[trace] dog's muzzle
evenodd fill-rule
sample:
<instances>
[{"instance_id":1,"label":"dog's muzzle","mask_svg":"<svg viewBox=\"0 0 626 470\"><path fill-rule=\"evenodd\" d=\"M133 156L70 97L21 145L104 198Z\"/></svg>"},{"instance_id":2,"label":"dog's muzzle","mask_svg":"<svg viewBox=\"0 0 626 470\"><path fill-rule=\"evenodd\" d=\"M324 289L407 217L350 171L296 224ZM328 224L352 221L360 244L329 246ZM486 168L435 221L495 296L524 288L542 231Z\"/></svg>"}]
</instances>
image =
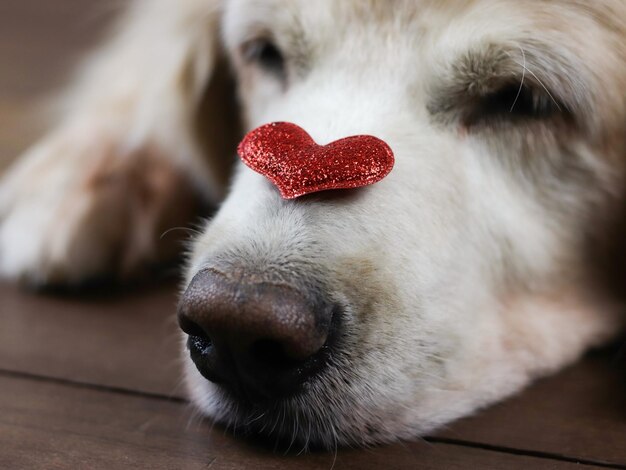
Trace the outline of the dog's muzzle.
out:
<instances>
[{"instance_id":1,"label":"dog's muzzle","mask_svg":"<svg viewBox=\"0 0 626 470\"><path fill-rule=\"evenodd\" d=\"M241 275L232 277L220 271L208 269L199 272L192 280L180 301L178 315L179 325L188 336L187 344L191 358L202 375L209 380L218 384L239 399L254 403L273 400L296 393L307 380L321 370L326 363L330 354L329 337L334 307L325 301L319 293L304 292L300 289L287 284L265 282L256 278L248 279Z\"/></svg>"}]
</instances>

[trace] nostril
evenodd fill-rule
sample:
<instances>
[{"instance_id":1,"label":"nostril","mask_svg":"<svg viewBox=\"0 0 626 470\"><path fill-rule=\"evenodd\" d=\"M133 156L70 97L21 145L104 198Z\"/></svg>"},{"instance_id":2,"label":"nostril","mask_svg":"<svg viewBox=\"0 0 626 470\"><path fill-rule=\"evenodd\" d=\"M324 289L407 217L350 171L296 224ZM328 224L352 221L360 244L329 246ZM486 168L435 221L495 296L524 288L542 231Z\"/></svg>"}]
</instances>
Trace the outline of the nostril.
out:
<instances>
[{"instance_id":1,"label":"nostril","mask_svg":"<svg viewBox=\"0 0 626 470\"><path fill-rule=\"evenodd\" d=\"M191 359L196 366L199 372L207 379L220 384L224 379L223 375L217 370L216 361L216 354L214 345L210 338L206 335L200 336L189 335L187 341L187 346Z\"/></svg>"},{"instance_id":2,"label":"nostril","mask_svg":"<svg viewBox=\"0 0 626 470\"><path fill-rule=\"evenodd\" d=\"M267 339L262 339L253 343L250 349L250 353L257 363L261 363L275 369L289 369L301 363L302 361L292 357L287 354L282 344L276 341Z\"/></svg>"},{"instance_id":3,"label":"nostril","mask_svg":"<svg viewBox=\"0 0 626 470\"><path fill-rule=\"evenodd\" d=\"M212 351L213 346L212 342L208 336L199 336L189 335L187 343L189 349L192 355L197 354L195 355L206 356Z\"/></svg>"},{"instance_id":4,"label":"nostril","mask_svg":"<svg viewBox=\"0 0 626 470\"><path fill-rule=\"evenodd\" d=\"M178 323L181 330L191 337L194 336L208 339L208 336L204 329L185 315L179 314L178 317Z\"/></svg>"},{"instance_id":5,"label":"nostril","mask_svg":"<svg viewBox=\"0 0 626 470\"><path fill-rule=\"evenodd\" d=\"M184 315L179 315L178 320L180 328L189 336L186 343L192 360L198 367L203 375L213 377L213 374L209 371L214 353L214 347L213 342L203 328Z\"/></svg>"}]
</instances>

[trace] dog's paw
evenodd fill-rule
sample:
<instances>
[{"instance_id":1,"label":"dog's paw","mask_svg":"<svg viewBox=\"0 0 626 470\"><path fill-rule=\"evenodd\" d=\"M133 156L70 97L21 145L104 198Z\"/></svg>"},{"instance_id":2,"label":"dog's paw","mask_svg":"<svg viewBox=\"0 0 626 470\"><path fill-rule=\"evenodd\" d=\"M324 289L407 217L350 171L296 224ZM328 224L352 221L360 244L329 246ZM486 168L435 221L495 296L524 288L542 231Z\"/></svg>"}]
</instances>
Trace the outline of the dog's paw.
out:
<instances>
[{"instance_id":1,"label":"dog's paw","mask_svg":"<svg viewBox=\"0 0 626 470\"><path fill-rule=\"evenodd\" d=\"M0 182L0 277L17 279L38 285L57 284L76 284L102 277L125 277L136 273L149 264L160 262L175 255L181 244L172 242L173 237L160 237L167 229L189 222L197 206L191 185L178 168L155 148L146 145L131 149L120 147L117 130L103 125L84 124L65 128L52 134L21 158Z\"/></svg>"}]
</instances>

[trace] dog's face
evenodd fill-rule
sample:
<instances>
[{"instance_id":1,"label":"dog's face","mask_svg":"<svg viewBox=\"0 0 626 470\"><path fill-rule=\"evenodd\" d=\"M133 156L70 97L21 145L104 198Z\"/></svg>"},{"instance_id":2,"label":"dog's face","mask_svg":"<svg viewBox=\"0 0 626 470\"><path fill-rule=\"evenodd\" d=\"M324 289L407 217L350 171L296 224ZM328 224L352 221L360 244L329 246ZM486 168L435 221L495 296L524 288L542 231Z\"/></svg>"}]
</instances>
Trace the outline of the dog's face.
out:
<instances>
[{"instance_id":1,"label":"dog's face","mask_svg":"<svg viewBox=\"0 0 626 470\"><path fill-rule=\"evenodd\" d=\"M233 317L242 308L247 319L306 315L306 331L264 337L247 332L246 345L275 340L272 357L263 359L262 350L233 352L209 331L207 342L190 346L198 369L216 383L206 380L188 360L187 378L196 404L219 421L275 436L320 445L373 443L417 435L518 390L532 378L575 359L583 349L617 331L610 295L594 281L611 243L604 236L621 196L622 180L625 67L623 48L625 10L621 2L517 1L353 1L232 0L223 7L222 26L226 48L237 75L247 130L271 121L290 121L302 126L320 145L354 134L370 134L385 140L395 152L396 166L385 180L368 188L320 194L286 202L266 179L239 164L229 196L193 247L188 279L192 285L183 297L180 311L201 323L220 307ZM216 331L231 338L242 324L220 317ZM291 376L289 391L272 389L271 383L282 383L286 368ZM194 292L208 293L215 305L205 306ZM229 360L229 366L207 366L203 362ZM228 295L236 307L224 307ZM289 313L275 313L285 304Z\"/></svg>"}]
</instances>

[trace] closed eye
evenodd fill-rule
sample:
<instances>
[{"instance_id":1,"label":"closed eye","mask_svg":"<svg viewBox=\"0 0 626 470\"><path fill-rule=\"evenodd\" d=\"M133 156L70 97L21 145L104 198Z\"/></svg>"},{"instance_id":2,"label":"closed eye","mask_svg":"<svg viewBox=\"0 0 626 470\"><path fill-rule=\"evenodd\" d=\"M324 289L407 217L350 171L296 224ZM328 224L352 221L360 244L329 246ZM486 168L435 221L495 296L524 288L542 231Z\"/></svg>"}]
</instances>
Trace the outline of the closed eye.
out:
<instances>
[{"instance_id":1,"label":"closed eye","mask_svg":"<svg viewBox=\"0 0 626 470\"><path fill-rule=\"evenodd\" d=\"M284 78L285 72L285 59L280 49L270 39L264 38L259 38L248 41L242 45L242 55L246 63L259 67L264 71L275 75L280 78Z\"/></svg>"},{"instance_id":2,"label":"closed eye","mask_svg":"<svg viewBox=\"0 0 626 470\"><path fill-rule=\"evenodd\" d=\"M547 44L529 39L514 46L495 43L479 44L451 62L448 70L443 69L440 76L446 79L433 82L431 99L427 105L429 112L439 122L461 124L464 128L488 126L501 128L550 121L568 125L581 125L584 116L589 114L590 103L588 89L575 62L567 55Z\"/></svg>"},{"instance_id":3,"label":"closed eye","mask_svg":"<svg viewBox=\"0 0 626 470\"><path fill-rule=\"evenodd\" d=\"M562 112L563 107L548 90L537 84L531 83L510 82L506 83L483 95L472 99L464 114L463 121L466 126L470 126L495 119L504 120L529 120L550 118Z\"/></svg>"}]
</instances>

